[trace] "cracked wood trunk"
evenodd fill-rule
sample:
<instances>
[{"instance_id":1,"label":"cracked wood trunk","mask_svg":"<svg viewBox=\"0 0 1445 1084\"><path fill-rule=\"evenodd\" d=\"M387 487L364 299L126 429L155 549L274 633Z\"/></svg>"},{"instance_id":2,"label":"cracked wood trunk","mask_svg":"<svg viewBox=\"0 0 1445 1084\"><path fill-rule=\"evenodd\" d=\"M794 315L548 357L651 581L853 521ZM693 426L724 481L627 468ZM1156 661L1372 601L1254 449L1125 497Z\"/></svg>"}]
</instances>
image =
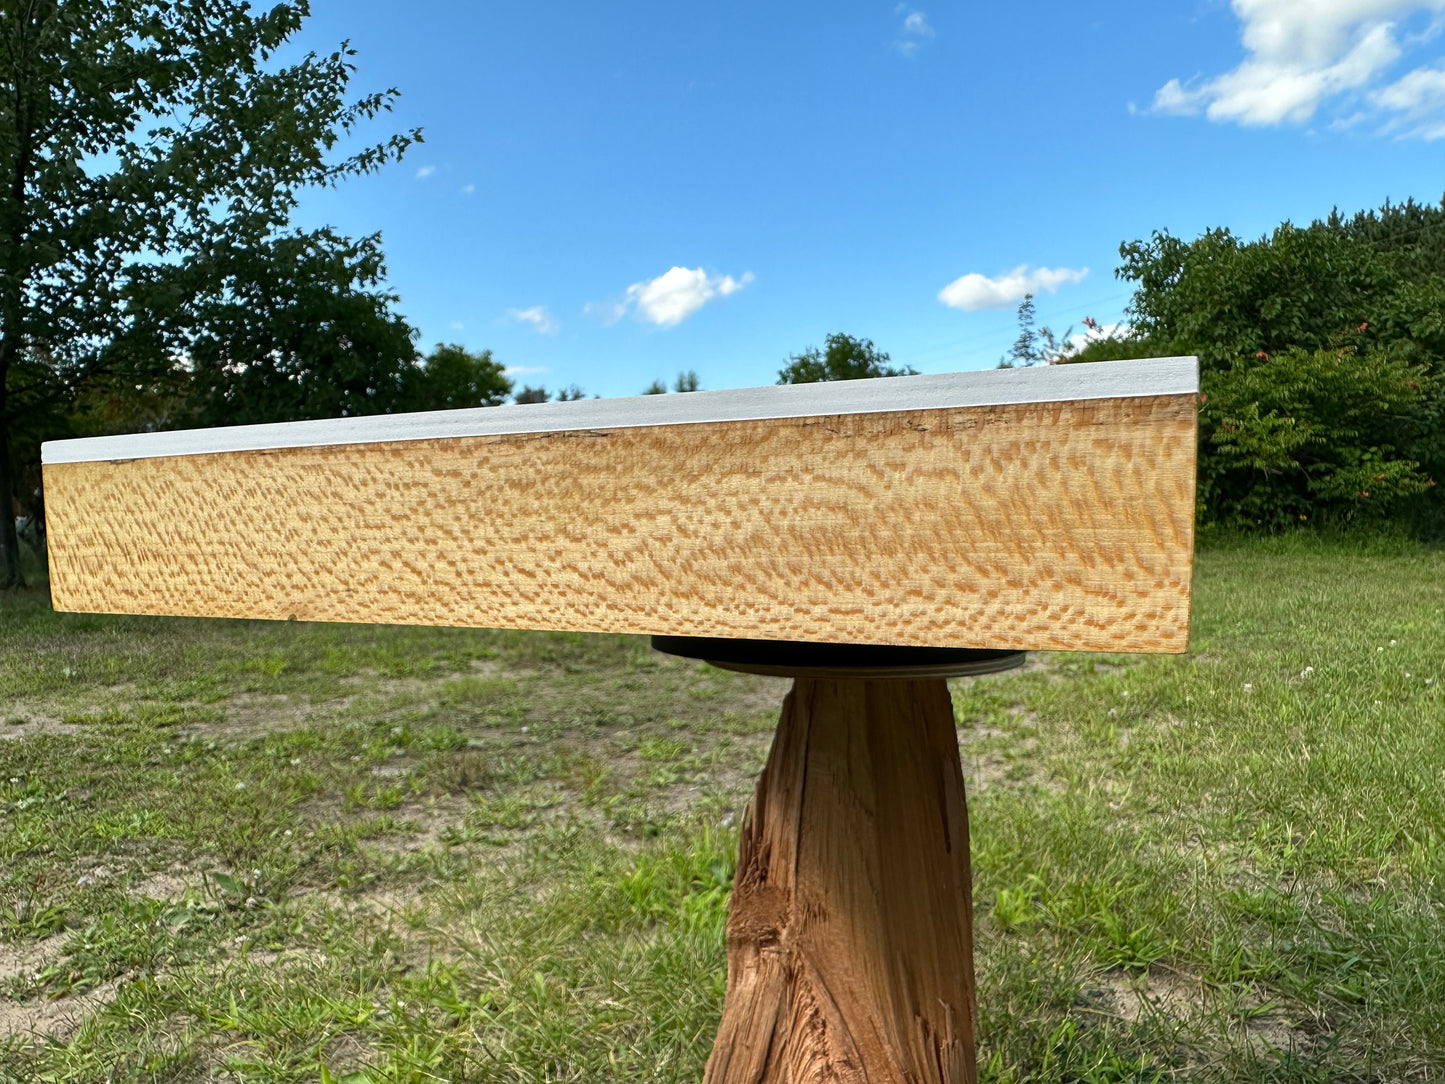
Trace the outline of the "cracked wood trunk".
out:
<instances>
[{"instance_id":1,"label":"cracked wood trunk","mask_svg":"<svg viewBox=\"0 0 1445 1084\"><path fill-rule=\"evenodd\" d=\"M772 749L744 825L729 923L727 994L720 1030L706 1071L705 1084L973 1084L976 1078L974 1039L975 1016L969 847L965 797L951 702L945 680L826 680L798 678L785 701Z\"/></svg>"}]
</instances>

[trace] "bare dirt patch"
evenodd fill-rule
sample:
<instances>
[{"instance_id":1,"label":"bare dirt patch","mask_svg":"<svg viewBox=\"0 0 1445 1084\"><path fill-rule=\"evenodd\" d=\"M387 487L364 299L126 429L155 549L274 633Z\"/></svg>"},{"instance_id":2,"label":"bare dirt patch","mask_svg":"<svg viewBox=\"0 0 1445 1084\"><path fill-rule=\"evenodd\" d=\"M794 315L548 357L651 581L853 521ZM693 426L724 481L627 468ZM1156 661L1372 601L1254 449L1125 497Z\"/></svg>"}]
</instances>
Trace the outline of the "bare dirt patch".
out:
<instances>
[{"instance_id":1,"label":"bare dirt patch","mask_svg":"<svg viewBox=\"0 0 1445 1084\"><path fill-rule=\"evenodd\" d=\"M1041 788L1057 793L1062 791L1063 785L1048 773L1039 756L1040 743L1036 737L1018 737L1011 731L988 726L965 723L957 729L965 785L970 793L977 794L1000 788ZM1025 724L1032 725L1036 720L1031 713L1022 717ZM1000 743L1006 743L1008 748L1000 748Z\"/></svg>"},{"instance_id":2,"label":"bare dirt patch","mask_svg":"<svg viewBox=\"0 0 1445 1084\"><path fill-rule=\"evenodd\" d=\"M17 976L34 973L42 968L56 956L60 947L68 937L68 933L59 933L43 940L0 943L0 984Z\"/></svg>"},{"instance_id":3,"label":"bare dirt patch","mask_svg":"<svg viewBox=\"0 0 1445 1084\"><path fill-rule=\"evenodd\" d=\"M42 997L16 1001L0 992L0 1041L19 1035L32 1035L39 1039L65 1040L78 1028L83 1016L112 999L119 980L114 980L86 992L53 999ZM69 937L69 933L59 933L40 941L0 945L0 990L13 980L35 975L55 960L62 946Z\"/></svg>"},{"instance_id":4,"label":"bare dirt patch","mask_svg":"<svg viewBox=\"0 0 1445 1084\"><path fill-rule=\"evenodd\" d=\"M302 728L323 717L343 712L356 701L358 694L351 691L369 685L366 694L383 701L400 699L419 704L434 698L444 684L466 674L449 672L428 678L380 678L373 670L338 678L336 685L337 695L317 700L303 694L273 693L239 693L228 698L224 722L195 725L182 731L183 735L197 735L212 739L243 740ZM481 659L471 662L470 676L494 676L501 667L496 660Z\"/></svg>"},{"instance_id":5,"label":"bare dirt patch","mask_svg":"<svg viewBox=\"0 0 1445 1084\"><path fill-rule=\"evenodd\" d=\"M302 907L320 907L351 916L389 921L400 920L400 927L393 926L393 932L404 935L410 930L408 915L425 914L430 905L420 888L401 886L379 888L373 887L359 892L345 892L334 889L315 890L309 889L296 892L293 897ZM322 961L325 957L318 953L292 951L279 954L292 961L312 960ZM254 962L265 962L269 954L251 949L247 958Z\"/></svg>"},{"instance_id":6,"label":"bare dirt patch","mask_svg":"<svg viewBox=\"0 0 1445 1084\"><path fill-rule=\"evenodd\" d=\"M1133 975L1120 971L1109 971L1095 976L1081 996L1089 1010L1133 1024L1156 1022L1170 1026L1196 1029L1202 1033L1218 1030L1207 1022L1222 1014L1235 1018L1234 1036L1263 1056L1275 1051L1297 1051L1308 1047L1308 1035L1292 1023L1284 1012L1270 1007L1256 992L1233 997L1209 988L1195 976L1157 966L1145 974Z\"/></svg>"},{"instance_id":7,"label":"bare dirt patch","mask_svg":"<svg viewBox=\"0 0 1445 1084\"><path fill-rule=\"evenodd\" d=\"M301 728L307 724L315 709L309 697L285 694L243 694L232 696L227 704L225 720L219 724L210 724L190 728L191 732L214 738L246 738Z\"/></svg>"},{"instance_id":8,"label":"bare dirt patch","mask_svg":"<svg viewBox=\"0 0 1445 1084\"><path fill-rule=\"evenodd\" d=\"M1130 1023L1137 1023L1157 1016L1179 1023L1187 1022L1206 1011L1204 986L1196 978L1171 971L1157 968L1146 974L1134 975L1119 971L1110 971L1096 977L1095 988L1090 990L1101 1008Z\"/></svg>"},{"instance_id":9,"label":"bare dirt patch","mask_svg":"<svg viewBox=\"0 0 1445 1084\"><path fill-rule=\"evenodd\" d=\"M377 1059L376 1052L359 1037L349 1034L344 1034L331 1041L325 1048L323 1060L335 1077L344 1077L349 1074L363 1072L374 1064Z\"/></svg>"},{"instance_id":10,"label":"bare dirt patch","mask_svg":"<svg viewBox=\"0 0 1445 1084\"><path fill-rule=\"evenodd\" d=\"M17 740L42 735L72 735L80 732L81 727L75 724L62 722L61 718L40 713L32 713L20 711L11 713L0 721L0 740Z\"/></svg>"},{"instance_id":11,"label":"bare dirt patch","mask_svg":"<svg viewBox=\"0 0 1445 1084\"><path fill-rule=\"evenodd\" d=\"M189 894L199 894L202 881L193 871L185 867L177 867L169 871L154 873L131 886L128 891L135 898L145 898L172 903L182 900Z\"/></svg>"},{"instance_id":12,"label":"bare dirt patch","mask_svg":"<svg viewBox=\"0 0 1445 1084\"><path fill-rule=\"evenodd\" d=\"M0 1041L19 1035L31 1035L38 1039L66 1040L78 1029L85 1016L106 1004L112 999L119 985L119 980L113 980L86 992L54 999L45 999L16 1003L0 996Z\"/></svg>"},{"instance_id":13,"label":"bare dirt patch","mask_svg":"<svg viewBox=\"0 0 1445 1084\"><path fill-rule=\"evenodd\" d=\"M739 676L735 683L741 687L741 695L729 696L728 708L739 713L770 712L776 714L780 712L784 698L791 688L792 682L790 678L748 674Z\"/></svg>"},{"instance_id":14,"label":"bare dirt patch","mask_svg":"<svg viewBox=\"0 0 1445 1084\"><path fill-rule=\"evenodd\" d=\"M362 846L389 855L409 855L447 846L442 837L447 830L461 827L472 804L466 797L449 796L433 799L425 804L404 805L392 811L392 816L413 826L411 831L405 831L365 841Z\"/></svg>"}]
</instances>

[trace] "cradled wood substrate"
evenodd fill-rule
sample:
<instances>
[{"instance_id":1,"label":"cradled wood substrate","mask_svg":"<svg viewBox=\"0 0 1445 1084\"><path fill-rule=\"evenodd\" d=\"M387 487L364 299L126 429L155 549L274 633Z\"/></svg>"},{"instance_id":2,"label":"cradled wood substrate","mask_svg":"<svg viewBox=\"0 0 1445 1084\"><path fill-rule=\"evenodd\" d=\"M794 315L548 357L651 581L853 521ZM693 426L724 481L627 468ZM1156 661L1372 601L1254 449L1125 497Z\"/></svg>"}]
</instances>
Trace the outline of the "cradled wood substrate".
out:
<instances>
[{"instance_id":1,"label":"cradled wood substrate","mask_svg":"<svg viewBox=\"0 0 1445 1084\"><path fill-rule=\"evenodd\" d=\"M1183 652L1187 645L1196 445L1194 395L1134 398L340 445L48 464L44 467L52 594L57 610L463 626L990 649Z\"/></svg>"}]
</instances>

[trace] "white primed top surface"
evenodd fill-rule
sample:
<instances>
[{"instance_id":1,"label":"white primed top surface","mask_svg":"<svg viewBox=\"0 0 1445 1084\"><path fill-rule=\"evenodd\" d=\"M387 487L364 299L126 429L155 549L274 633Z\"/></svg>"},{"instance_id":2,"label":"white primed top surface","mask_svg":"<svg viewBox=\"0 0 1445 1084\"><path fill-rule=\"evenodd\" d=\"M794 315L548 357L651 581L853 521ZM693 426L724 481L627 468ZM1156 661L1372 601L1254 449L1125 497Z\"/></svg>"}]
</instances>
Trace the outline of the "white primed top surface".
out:
<instances>
[{"instance_id":1,"label":"white primed top surface","mask_svg":"<svg viewBox=\"0 0 1445 1084\"><path fill-rule=\"evenodd\" d=\"M490 407L97 437L43 443L42 463L51 464L403 441L807 417L1198 393L1198 360L1194 357L1163 358L816 383Z\"/></svg>"}]
</instances>

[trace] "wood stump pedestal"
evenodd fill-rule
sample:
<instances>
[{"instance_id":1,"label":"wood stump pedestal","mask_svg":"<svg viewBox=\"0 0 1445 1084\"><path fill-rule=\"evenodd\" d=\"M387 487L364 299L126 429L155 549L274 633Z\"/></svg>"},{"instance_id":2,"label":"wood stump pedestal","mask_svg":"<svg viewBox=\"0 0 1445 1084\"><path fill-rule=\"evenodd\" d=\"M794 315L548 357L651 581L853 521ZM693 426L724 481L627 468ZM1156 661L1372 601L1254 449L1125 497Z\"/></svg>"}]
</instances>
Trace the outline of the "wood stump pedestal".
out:
<instances>
[{"instance_id":1,"label":"wood stump pedestal","mask_svg":"<svg viewBox=\"0 0 1445 1084\"><path fill-rule=\"evenodd\" d=\"M947 676L993 672L1021 664L1023 653L653 637L656 648L733 669L792 676L772 748L743 825L728 927L728 977L723 1017L704 1080L708 1084L973 1084L976 1078L971 880L966 800Z\"/></svg>"}]
</instances>

